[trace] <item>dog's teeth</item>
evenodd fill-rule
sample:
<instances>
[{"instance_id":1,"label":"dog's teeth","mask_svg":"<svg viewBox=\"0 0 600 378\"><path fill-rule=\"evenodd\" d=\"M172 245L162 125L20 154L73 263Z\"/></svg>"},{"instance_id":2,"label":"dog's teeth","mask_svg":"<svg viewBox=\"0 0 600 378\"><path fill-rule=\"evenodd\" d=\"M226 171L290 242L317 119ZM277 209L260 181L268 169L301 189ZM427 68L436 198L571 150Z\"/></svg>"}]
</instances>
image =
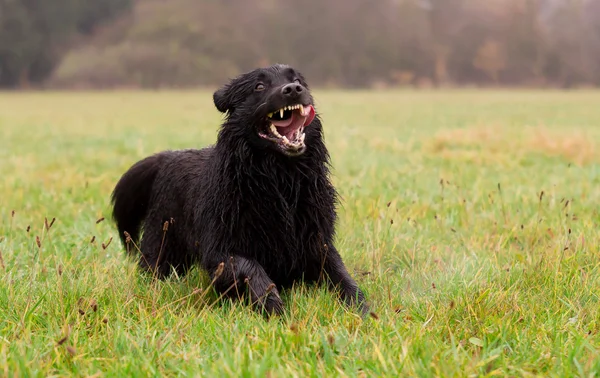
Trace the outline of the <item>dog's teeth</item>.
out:
<instances>
[{"instance_id":1,"label":"dog's teeth","mask_svg":"<svg viewBox=\"0 0 600 378\"><path fill-rule=\"evenodd\" d=\"M289 144L290 144L290 143L287 137L285 136L282 137L282 138L284 142L284 143Z\"/></svg>"},{"instance_id":2,"label":"dog's teeth","mask_svg":"<svg viewBox=\"0 0 600 378\"><path fill-rule=\"evenodd\" d=\"M272 118L273 114L274 113L270 113L266 116L269 118Z\"/></svg>"},{"instance_id":3,"label":"dog's teeth","mask_svg":"<svg viewBox=\"0 0 600 378\"><path fill-rule=\"evenodd\" d=\"M305 133L301 133L300 138L300 142L301 142L303 143L305 139L306 134Z\"/></svg>"},{"instance_id":4,"label":"dog's teeth","mask_svg":"<svg viewBox=\"0 0 600 378\"><path fill-rule=\"evenodd\" d=\"M283 118L284 113L284 109L283 108L279 110L280 114L280 117Z\"/></svg>"},{"instance_id":5,"label":"dog's teeth","mask_svg":"<svg viewBox=\"0 0 600 378\"><path fill-rule=\"evenodd\" d=\"M299 105L299 107L301 115L304 115L304 109L303 105Z\"/></svg>"},{"instance_id":6,"label":"dog's teeth","mask_svg":"<svg viewBox=\"0 0 600 378\"><path fill-rule=\"evenodd\" d=\"M273 134L278 137L281 138L281 136L278 132L276 128L273 124L271 124L270 129Z\"/></svg>"}]
</instances>

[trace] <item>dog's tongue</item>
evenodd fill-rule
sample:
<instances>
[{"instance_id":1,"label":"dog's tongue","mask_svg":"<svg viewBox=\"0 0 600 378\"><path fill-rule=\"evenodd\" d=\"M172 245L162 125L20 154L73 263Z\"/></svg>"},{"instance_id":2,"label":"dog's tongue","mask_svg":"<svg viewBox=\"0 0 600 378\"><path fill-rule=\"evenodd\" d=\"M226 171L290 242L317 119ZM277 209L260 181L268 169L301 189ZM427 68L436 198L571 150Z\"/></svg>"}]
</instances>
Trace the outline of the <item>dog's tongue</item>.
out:
<instances>
[{"instance_id":1,"label":"dog's tongue","mask_svg":"<svg viewBox=\"0 0 600 378\"><path fill-rule=\"evenodd\" d=\"M272 120L271 122L278 130L281 135L289 138L292 137L296 130L297 130L301 127L305 127L309 125L313 120L315 116L315 111L312 105L308 105L303 107L304 112L302 114L299 109L293 111L292 115L289 119L285 120L277 120L279 121Z\"/></svg>"}]
</instances>

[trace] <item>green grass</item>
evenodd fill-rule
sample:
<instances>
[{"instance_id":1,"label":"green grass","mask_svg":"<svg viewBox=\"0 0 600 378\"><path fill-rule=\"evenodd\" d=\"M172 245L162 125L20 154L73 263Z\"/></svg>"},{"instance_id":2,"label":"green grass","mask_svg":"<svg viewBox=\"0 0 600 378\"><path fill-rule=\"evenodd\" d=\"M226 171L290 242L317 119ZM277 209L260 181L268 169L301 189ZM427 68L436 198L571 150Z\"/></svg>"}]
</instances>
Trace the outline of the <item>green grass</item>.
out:
<instances>
[{"instance_id":1,"label":"green grass","mask_svg":"<svg viewBox=\"0 0 600 378\"><path fill-rule=\"evenodd\" d=\"M369 297L375 316L362 320L339 303L327 290L302 285L283 294L287 314L267 322L248 308L232 302L216 302L203 274L196 270L184 278L155 282L137 273L133 262L125 257L109 214L109 196L119 176L135 161L158 150L204 146L214 142L220 115L213 107L210 92L16 93L0 93L0 376L174 376L412 376L588 376L600 373L600 272L599 257L600 149L600 92L458 91L430 92L321 92L315 94L326 128L326 140L333 159L333 179L343 198L339 213L337 244L349 269Z\"/></svg>"}]
</instances>

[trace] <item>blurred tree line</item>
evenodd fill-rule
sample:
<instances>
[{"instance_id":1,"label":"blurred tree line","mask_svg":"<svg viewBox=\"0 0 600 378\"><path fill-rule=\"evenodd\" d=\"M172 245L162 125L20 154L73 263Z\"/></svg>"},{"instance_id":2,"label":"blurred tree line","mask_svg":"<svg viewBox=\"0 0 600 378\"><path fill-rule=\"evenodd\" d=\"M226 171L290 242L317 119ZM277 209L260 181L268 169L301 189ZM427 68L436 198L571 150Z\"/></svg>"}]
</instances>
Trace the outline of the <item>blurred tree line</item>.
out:
<instances>
[{"instance_id":1,"label":"blurred tree line","mask_svg":"<svg viewBox=\"0 0 600 378\"><path fill-rule=\"evenodd\" d=\"M0 86L18 87L34 83L67 87L103 87L126 86L143 87L215 85L240 72L257 66L278 62L297 65L315 84L352 87L394 85L520 85L555 86L600 85L600 0L303 0L101 0L0 0Z\"/></svg>"},{"instance_id":2,"label":"blurred tree line","mask_svg":"<svg viewBox=\"0 0 600 378\"><path fill-rule=\"evenodd\" d=\"M67 51L74 36L92 33L97 25L131 8L133 0L0 0L0 87L13 87L17 86L26 87L32 82L36 83L41 82L49 76Z\"/></svg>"}]
</instances>

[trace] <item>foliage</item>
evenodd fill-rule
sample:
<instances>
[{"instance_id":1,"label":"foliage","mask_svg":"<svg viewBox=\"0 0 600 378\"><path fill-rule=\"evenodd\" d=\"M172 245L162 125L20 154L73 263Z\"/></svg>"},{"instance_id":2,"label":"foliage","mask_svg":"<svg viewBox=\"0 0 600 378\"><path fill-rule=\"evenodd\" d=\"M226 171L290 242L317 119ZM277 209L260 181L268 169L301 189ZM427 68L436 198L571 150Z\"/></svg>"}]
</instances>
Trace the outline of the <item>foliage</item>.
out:
<instances>
[{"instance_id":1,"label":"foliage","mask_svg":"<svg viewBox=\"0 0 600 378\"><path fill-rule=\"evenodd\" d=\"M212 104L211 92L127 92L101 93L56 93L0 94L0 326L0 370L3 376L297 376L590 376L599 370L600 325L598 239L600 113L594 110L600 102L600 92L506 91L418 91L353 92L325 91L315 93L333 160L334 181L342 196L337 242L348 266L366 292L377 316L361 321L323 290L301 285L285 294L287 315L267 322L249 309L229 302L217 303L205 277L196 271L186 278L157 283L136 273L134 262L127 260L109 215L109 193L124 170L141 157L163 149L197 147L213 143L221 116Z\"/></svg>"},{"instance_id":2,"label":"foliage","mask_svg":"<svg viewBox=\"0 0 600 378\"><path fill-rule=\"evenodd\" d=\"M131 0L107 0L97 1L75 0L0 0L0 86L12 87L17 86L26 87L31 82L40 82L46 79L60 59L70 38L78 31L90 33L97 24L111 18L120 13L131 5Z\"/></svg>"},{"instance_id":3,"label":"foliage","mask_svg":"<svg viewBox=\"0 0 600 378\"><path fill-rule=\"evenodd\" d=\"M301 5L292 0L263 0L250 2L242 0L213 1L205 0L145 0L137 3L132 17L121 18L112 28L107 28L69 53L50 84L58 86L125 86L148 87L216 85L231 76L259 65L281 61L299 66L314 82L322 86L366 87L376 85L458 85L462 84L564 86L600 84L600 1L540 0L494 0L486 1L464 0L304 0Z\"/></svg>"},{"instance_id":4,"label":"foliage","mask_svg":"<svg viewBox=\"0 0 600 378\"><path fill-rule=\"evenodd\" d=\"M0 0L0 87L26 87L31 83L59 87L180 87L221 84L227 78L259 65L281 62L297 65L317 83L323 86L359 87L401 85L419 86L476 84L481 85L506 85L569 86L600 85L600 2L587 0L492 0L483 2L474 0L304 0L301 6L294 0L221 0L108 0L98 1L76 0Z\"/></svg>"}]
</instances>

